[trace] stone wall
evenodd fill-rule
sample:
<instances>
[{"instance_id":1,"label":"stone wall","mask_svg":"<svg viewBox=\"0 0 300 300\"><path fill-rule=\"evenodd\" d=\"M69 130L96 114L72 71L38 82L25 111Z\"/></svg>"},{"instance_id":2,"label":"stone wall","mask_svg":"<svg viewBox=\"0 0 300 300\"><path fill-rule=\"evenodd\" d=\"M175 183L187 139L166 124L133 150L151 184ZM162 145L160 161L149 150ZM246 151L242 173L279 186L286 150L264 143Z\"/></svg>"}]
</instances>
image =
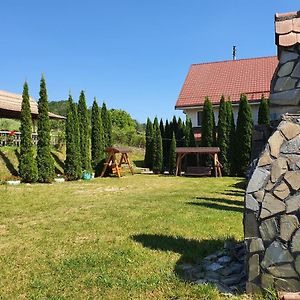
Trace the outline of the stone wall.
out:
<instances>
[{"instance_id":1,"label":"stone wall","mask_svg":"<svg viewBox=\"0 0 300 300\"><path fill-rule=\"evenodd\" d=\"M271 83L270 108L271 115L273 119L279 116L284 112L295 113L299 113L300 95L300 46L299 44L292 47L280 49L280 56L279 63L276 70Z\"/></svg>"},{"instance_id":2,"label":"stone wall","mask_svg":"<svg viewBox=\"0 0 300 300\"><path fill-rule=\"evenodd\" d=\"M299 225L300 215L300 115L287 115L283 116L278 128L270 138L259 158L257 165L247 187L245 198L244 227L245 241L247 249L246 264L248 277L247 292L253 292L258 289L274 287L278 290L295 291L300 291L300 229Z\"/></svg>"}]
</instances>

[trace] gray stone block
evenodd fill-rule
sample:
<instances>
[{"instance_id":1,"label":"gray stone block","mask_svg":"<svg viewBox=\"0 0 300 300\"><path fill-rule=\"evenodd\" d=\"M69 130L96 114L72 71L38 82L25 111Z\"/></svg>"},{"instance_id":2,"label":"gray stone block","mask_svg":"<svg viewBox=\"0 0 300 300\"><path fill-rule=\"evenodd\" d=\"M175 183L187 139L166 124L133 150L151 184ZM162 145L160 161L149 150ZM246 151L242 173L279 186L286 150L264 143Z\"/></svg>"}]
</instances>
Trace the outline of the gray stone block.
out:
<instances>
[{"instance_id":1,"label":"gray stone block","mask_svg":"<svg viewBox=\"0 0 300 300\"><path fill-rule=\"evenodd\" d=\"M268 180L270 175L270 172L267 170L263 168L256 168L248 184L246 191L248 193L252 193L257 191L261 189Z\"/></svg>"},{"instance_id":2,"label":"gray stone block","mask_svg":"<svg viewBox=\"0 0 300 300\"><path fill-rule=\"evenodd\" d=\"M285 211L285 204L281 201L276 198L271 194L267 192L262 203L262 209L260 214L260 218L263 219L270 217L274 215Z\"/></svg>"},{"instance_id":3,"label":"gray stone block","mask_svg":"<svg viewBox=\"0 0 300 300\"><path fill-rule=\"evenodd\" d=\"M262 155L260 157L257 165L258 167L262 167L268 165L270 165L272 162L272 160L270 156L269 151L264 151Z\"/></svg>"},{"instance_id":4,"label":"gray stone block","mask_svg":"<svg viewBox=\"0 0 300 300\"><path fill-rule=\"evenodd\" d=\"M284 176L284 180L290 185L292 189L296 191L300 189L300 171L288 171Z\"/></svg>"},{"instance_id":5,"label":"gray stone block","mask_svg":"<svg viewBox=\"0 0 300 300\"><path fill-rule=\"evenodd\" d=\"M300 134L300 128L299 124L298 124L291 122L281 122L278 128L283 134L286 138L288 140L290 140L294 138L298 135Z\"/></svg>"},{"instance_id":6,"label":"gray stone block","mask_svg":"<svg viewBox=\"0 0 300 300\"><path fill-rule=\"evenodd\" d=\"M284 264L282 265L274 266L267 268L268 272L274 276L276 277L283 278L297 278L298 276L298 275L295 270L291 264Z\"/></svg>"},{"instance_id":7,"label":"gray stone block","mask_svg":"<svg viewBox=\"0 0 300 300\"><path fill-rule=\"evenodd\" d=\"M259 190L261 191L254 192L254 194L253 194L256 199L258 202L262 202L265 194L265 191L263 190Z\"/></svg>"},{"instance_id":8,"label":"gray stone block","mask_svg":"<svg viewBox=\"0 0 300 300\"><path fill-rule=\"evenodd\" d=\"M256 216L253 212L246 211L244 215L244 234L245 238L259 237L260 236L258 226L258 222Z\"/></svg>"},{"instance_id":9,"label":"gray stone block","mask_svg":"<svg viewBox=\"0 0 300 300\"><path fill-rule=\"evenodd\" d=\"M267 289L273 288L274 284L274 277L271 275L265 273L261 275L261 284L262 288Z\"/></svg>"},{"instance_id":10,"label":"gray stone block","mask_svg":"<svg viewBox=\"0 0 300 300\"><path fill-rule=\"evenodd\" d=\"M287 171L287 162L286 158L282 157L280 157L274 161L273 162L271 165L271 180L274 184L278 179L279 177Z\"/></svg>"},{"instance_id":11,"label":"gray stone block","mask_svg":"<svg viewBox=\"0 0 300 300\"><path fill-rule=\"evenodd\" d=\"M251 281L255 280L260 274L259 256L258 254L251 255L248 261L248 267L249 265L248 274L248 280Z\"/></svg>"},{"instance_id":12,"label":"gray stone block","mask_svg":"<svg viewBox=\"0 0 300 300\"><path fill-rule=\"evenodd\" d=\"M298 62L295 68L294 69L294 70L291 75L293 77L295 77L300 78L300 62Z\"/></svg>"},{"instance_id":13,"label":"gray stone block","mask_svg":"<svg viewBox=\"0 0 300 300\"><path fill-rule=\"evenodd\" d=\"M294 61L290 61L288 62L287 62L283 64L282 64L277 73L277 76L282 77L290 75L292 73L295 63Z\"/></svg>"},{"instance_id":14,"label":"gray stone block","mask_svg":"<svg viewBox=\"0 0 300 300\"><path fill-rule=\"evenodd\" d=\"M268 141L270 149L270 152L272 156L276 158L279 156L280 150L282 144L285 140L285 139L281 133L280 131L275 131L275 133L270 137Z\"/></svg>"},{"instance_id":15,"label":"gray stone block","mask_svg":"<svg viewBox=\"0 0 300 300\"><path fill-rule=\"evenodd\" d=\"M279 92L270 94L270 105L274 105L295 106L299 105L300 97L300 89L297 88L292 90Z\"/></svg>"},{"instance_id":16,"label":"gray stone block","mask_svg":"<svg viewBox=\"0 0 300 300\"><path fill-rule=\"evenodd\" d=\"M286 213L290 213L298 211L300 207L300 195L295 195L285 201L286 205Z\"/></svg>"},{"instance_id":17,"label":"gray stone block","mask_svg":"<svg viewBox=\"0 0 300 300\"><path fill-rule=\"evenodd\" d=\"M261 222L261 226L260 224L259 229L263 241L273 241L278 234L278 227L275 217L271 218Z\"/></svg>"},{"instance_id":18,"label":"gray stone block","mask_svg":"<svg viewBox=\"0 0 300 300\"><path fill-rule=\"evenodd\" d=\"M265 250L263 242L264 241L260 238L254 238L249 241L248 251L251 253L261 252Z\"/></svg>"},{"instance_id":19,"label":"gray stone block","mask_svg":"<svg viewBox=\"0 0 300 300\"><path fill-rule=\"evenodd\" d=\"M299 275L300 273L300 255L298 255L295 260L295 268Z\"/></svg>"},{"instance_id":20,"label":"gray stone block","mask_svg":"<svg viewBox=\"0 0 300 300\"><path fill-rule=\"evenodd\" d=\"M259 211L260 206L257 200L250 194L246 194L245 201L245 207L250 210L257 212Z\"/></svg>"},{"instance_id":21,"label":"gray stone block","mask_svg":"<svg viewBox=\"0 0 300 300\"><path fill-rule=\"evenodd\" d=\"M289 188L285 182L281 182L274 190L274 195L282 200L283 200L289 196L290 192Z\"/></svg>"},{"instance_id":22,"label":"gray stone block","mask_svg":"<svg viewBox=\"0 0 300 300\"><path fill-rule=\"evenodd\" d=\"M275 282L275 289L278 291L297 292L300 291L300 281L296 279L276 279Z\"/></svg>"},{"instance_id":23,"label":"gray stone block","mask_svg":"<svg viewBox=\"0 0 300 300\"><path fill-rule=\"evenodd\" d=\"M290 240L292 235L297 228L299 227L299 223L298 218L294 215L282 215L280 219L280 235L281 239L285 241L289 241Z\"/></svg>"},{"instance_id":24,"label":"gray stone block","mask_svg":"<svg viewBox=\"0 0 300 300\"><path fill-rule=\"evenodd\" d=\"M297 80L293 78L289 77L280 77L282 78L278 78L275 84L274 89L275 92L279 92L291 90L295 88L296 86Z\"/></svg>"},{"instance_id":25,"label":"gray stone block","mask_svg":"<svg viewBox=\"0 0 300 300\"><path fill-rule=\"evenodd\" d=\"M296 252L300 252L300 229L298 229L292 238L291 246L291 250L293 253Z\"/></svg>"},{"instance_id":26,"label":"gray stone block","mask_svg":"<svg viewBox=\"0 0 300 300\"><path fill-rule=\"evenodd\" d=\"M300 143L300 136L296 136L296 137L288 141L286 141L282 144L281 149L280 148L281 153L286 154L290 154L288 155L295 154L300 154L300 149L299 151Z\"/></svg>"},{"instance_id":27,"label":"gray stone block","mask_svg":"<svg viewBox=\"0 0 300 300\"><path fill-rule=\"evenodd\" d=\"M281 52L280 59L280 64L284 64L289 61L298 59L299 57L299 55L295 52L285 51L285 50Z\"/></svg>"},{"instance_id":28,"label":"gray stone block","mask_svg":"<svg viewBox=\"0 0 300 300\"><path fill-rule=\"evenodd\" d=\"M265 250L265 255L261 264L262 268L268 268L273 265L284 263L290 263L294 260L292 256L288 250L281 242L275 241Z\"/></svg>"}]
</instances>

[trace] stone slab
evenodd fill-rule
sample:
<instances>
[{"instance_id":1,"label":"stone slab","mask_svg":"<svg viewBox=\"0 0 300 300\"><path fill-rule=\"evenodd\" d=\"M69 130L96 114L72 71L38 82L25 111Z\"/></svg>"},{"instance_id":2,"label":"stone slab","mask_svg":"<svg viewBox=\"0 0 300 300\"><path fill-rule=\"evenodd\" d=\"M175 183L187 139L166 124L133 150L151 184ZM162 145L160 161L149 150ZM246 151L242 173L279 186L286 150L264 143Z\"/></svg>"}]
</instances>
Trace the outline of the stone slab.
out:
<instances>
[{"instance_id":1,"label":"stone slab","mask_svg":"<svg viewBox=\"0 0 300 300\"><path fill-rule=\"evenodd\" d=\"M277 73L277 76L282 77L290 75L292 73L295 63L294 61L289 61L287 62L283 64L282 64Z\"/></svg>"},{"instance_id":2,"label":"stone slab","mask_svg":"<svg viewBox=\"0 0 300 300\"><path fill-rule=\"evenodd\" d=\"M280 157L274 161L271 165L271 181L274 183L279 179L282 174L286 173L287 169L287 159L283 157Z\"/></svg>"},{"instance_id":3,"label":"stone slab","mask_svg":"<svg viewBox=\"0 0 300 300\"><path fill-rule=\"evenodd\" d=\"M291 75L293 77L295 77L300 78L300 62L298 62L295 68L294 69L294 70Z\"/></svg>"},{"instance_id":4,"label":"stone slab","mask_svg":"<svg viewBox=\"0 0 300 300\"><path fill-rule=\"evenodd\" d=\"M246 194L245 199L245 207L250 210L257 212L259 211L260 207L260 206L257 200L250 194Z\"/></svg>"},{"instance_id":5,"label":"stone slab","mask_svg":"<svg viewBox=\"0 0 300 300\"><path fill-rule=\"evenodd\" d=\"M299 56L296 52L292 52L283 50L281 53L280 58L280 64L284 64L289 61L298 59L299 57Z\"/></svg>"},{"instance_id":6,"label":"stone slab","mask_svg":"<svg viewBox=\"0 0 300 300\"><path fill-rule=\"evenodd\" d=\"M261 264L262 268L269 268L270 266L282 263L290 263L294 260L291 254L288 250L282 243L278 241L274 241L265 251L265 255Z\"/></svg>"},{"instance_id":7,"label":"stone slab","mask_svg":"<svg viewBox=\"0 0 300 300\"><path fill-rule=\"evenodd\" d=\"M300 291L300 281L295 279L276 279L275 282L275 288L277 291L281 291L296 292Z\"/></svg>"},{"instance_id":8,"label":"stone slab","mask_svg":"<svg viewBox=\"0 0 300 300\"><path fill-rule=\"evenodd\" d=\"M297 278L298 276L298 275L295 270L292 266L291 264L284 264L282 265L274 266L267 268L268 272L274 276L276 277L283 278Z\"/></svg>"},{"instance_id":9,"label":"stone slab","mask_svg":"<svg viewBox=\"0 0 300 300\"><path fill-rule=\"evenodd\" d=\"M263 190L259 190L261 191L254 192L253 194L255 198L258 202L262 202L265 194L265 191Z\"/></svg>"},{"instance_id":10,"label":"stone slab","mask_svg":"<svg viewBox=\"0 0 300 300\"><path fill-rule=\"evenodd\" d=\"M283 200L289 196L290 192L289 188L285 182L281 182L274 190L274 195L282 200Z\"/></svg>"},{"instance_id":11,"label":"stone slab","mask_svg":"<svg viewBox=\"0 0 300 300\"><path fill-rule=\"evenodd\" d=\"M270 149L270 152L272 156L276 158L278 157L280 152L280 148L282 144L285 140L284 136L282 135L280 131L277 130L269 139L268 141Z\"/></svg>"},{"instance_id":12,"label":"stone slab","mask_svg":"<svg viewBox=\"0 0 300 300\"><path fill-rule=\"evenodd\" d=\"M251 281L255 280L260 274L259 256L258 254L251 255L248 261L248 267L249 265L248 274L248 280Z\"/></svg>"},{"instance_id":13,"label":"stone slab","mask_svg":"<svg viewBox=\"0 0 300 300\"><path fill-rule=\"evenodd\" d=\"M284 142L280 150L284 154L300 154L300 149L299 151L300 145L300 136L296 136L296 137L288 141Z\"/></svg>"},{"instance_id":14,"label":"stone slab","mask_svg":"<svg viewBox=\"0 0 300 300\"><path fill-rule=\"evenodd\" d=\"M285 211L285 204L280 200L279 200L269 193L266 193L266 194L262 203L262 209L260 214L260 218L263 219L270 217L274 215Z\"/></svg>"},{"instance_id":15,"label":"stone slab","mask_svg":"<svg viewBox=\"0 0 300 300\"><path fill-rule=\"evenodd\" d=\"M298 211L300 207L300 195L295 195L285 201L286 205L286 213L290 213Z\"/></svg>"},{"instance_id":16,"label":"stone slab","mask_svg":"<svg viewBox=\"0 0 300 300\"><path fill-rule=\"evenodd\" d=\"M250 240L249 241L248 251L251 253L261 252L265 250L263 242L264 241L260 238L254 238Z\"/></svg>"},{"instance_id":17,"label":"stone slab","mask_svg":"<svg viewBox=\"0 0 300 300\"><path fill-rule=\"evenodd\" d=\"M290 185L292 189L296 191L300 189L300 171L288 171L284 176L284 180Z\"/></svg>"},{"instance_id":18,"label":"stone slab","mask_svg":"<svg viewBox=\"0 0 300 300\"><path fill-rule=\"evenodd\" d=\"M295 89L291 90L274 93L271 93L270 98L270 105L278 105L291 106L295 106L299 105L300 95L300 89Z\"/></svg>"},{"instance_id":19,"label":"stone slab","mask_svg":"<svg viewBox=\"0 0 300 300\"><path fill-rule=\"evenodd\" d=\"M298 229L292 238L291 246L291 250L293 253L296 252L300 252L300 229Z\"/></svg>"},{"instance_id":20,"label":"stone slab","mask_svg":"<svg viewBox=\"0 0 300 300\"><path fill-rule=\"evenodd\" d=\"M258 237L259 235L258 223L256 215L255 216L254 212L249 211L245 211L244 218L243 223L244 221L244 234L245 238L247 238Z\"/></svg>"},{"instance_id":21,"label":"stone slab","mask_svg":"<svg viewBox=\"0 0 300 300\"><path fill-rule=\"evenodd\" d=\"M278 234L278 226L275 217L271 218L261 222L261 226L260 224L259 229L262 239L265 241L273 241Z\"/></svg>"},{"instance_id":22,"label":"stone slab","mask_svg":"<svg viewBox=\"0 0 300 300\"><path fill-rule=\"evenodd\" d=\"M259 159L258 164L257 166L260 167L266 166L271 164L272 162L272 160L268 151L264 151L264 152Z\"/></svg>"},{"instance_id":23,"label":"stone slab","mask_svg":"<svg viewBox=\"0 0 300 300\"><path fill-rule=\"evenodd\" d=\"M266 273L262 273L264 274L261 274L261 284L262 288L266 289L270 289L273 288L274 282L274 278L273 276Z\"/></svg>"},{"instance_id":24,"label":"stone slab","mask_svg":"<svg viewBox=\"0 0 300 300\"><path fill-rule=\"evenodd\" d=\"M261 189L268 180L270 175L270 172L267 170L263 168L256 168L252 175L247 187L246 192L248 193L252 193L257 191Z\"/></svg>"},{"instance_id":25,"label":"stone slab","mask_svg":"<svg viewBox=\"0 0 300 300\"><path fill-rule=\"evenodd\" d=\"M291 122L281 122L279 128L280 130L283 134L287 140L290 140L294 138L298 135L300 134L300 127L298 124Z\"/></svg>"},{"instance_id":26,"label":"stone slab","mask_svg":"<svg viewBox=\"0 0 300 300\"><path fill-rule=\"evenodd\" d=\"M300 273L300 255L298 255L295 260L295 268L299 275Z\"/></svg>"},{"instance_id":27,"label":"stone slab","mask_svg":"<svg viewBox=\"0 0 300 300\"><path fill-rule=\"evenodd\" d=\"M281 77L277 79L274 87L274 91L277 92L288 91L294 89L295 89L297 81L297 80L290 77Z\"/></svg>"},{"instance_id":28,"label":"stone slab","mask_svg":"<svg viewBox=\"0 0 300 300\"><path fill-rule=\"evenodd\" d=\"M297 217L294 215L282 215L280 219L280 235L281 239L285 241L289 241L290 240L292 235L299 226L299 222Z\"/></svg>"}]
</instances>

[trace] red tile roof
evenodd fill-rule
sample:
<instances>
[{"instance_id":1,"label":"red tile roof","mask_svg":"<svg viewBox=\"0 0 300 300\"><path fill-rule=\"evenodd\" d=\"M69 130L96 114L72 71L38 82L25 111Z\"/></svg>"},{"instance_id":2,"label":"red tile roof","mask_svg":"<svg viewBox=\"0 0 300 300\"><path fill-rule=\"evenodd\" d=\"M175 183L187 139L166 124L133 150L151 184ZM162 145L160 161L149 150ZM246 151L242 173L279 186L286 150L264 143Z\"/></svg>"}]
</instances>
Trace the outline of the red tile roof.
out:
<instances>
[{"instance_id":1,"label":"red tile roof","mask_svg":"<svg viewBox=\"0 0 300 300\"><path fill-rule=\"evenodd\" d=\"M218 104L222 95L230 98L232 102L238 102L240 98L240 93L245 93L250 101L255 101L260 99L263 93L265 97L269 96L271 80L278 62L277 55L270 57L266 57L226 61L198 64L193 64L190 68L181 91L175 107L180 108L198 106L202 106L207 95L213 104Z\"/></svg>"},{"instance_id":2,"label":"red tile roof","mask_svg":"<svg viewBox=\"0 0 300 300\"><path fill-rule=\"evenodd\" d=\"M293 12L280 14L276 14L275 17L275 37L277 46L288 47L292 46L298 43L300 43L300 11L296 12Z\"/></svg>"}]
</instances>

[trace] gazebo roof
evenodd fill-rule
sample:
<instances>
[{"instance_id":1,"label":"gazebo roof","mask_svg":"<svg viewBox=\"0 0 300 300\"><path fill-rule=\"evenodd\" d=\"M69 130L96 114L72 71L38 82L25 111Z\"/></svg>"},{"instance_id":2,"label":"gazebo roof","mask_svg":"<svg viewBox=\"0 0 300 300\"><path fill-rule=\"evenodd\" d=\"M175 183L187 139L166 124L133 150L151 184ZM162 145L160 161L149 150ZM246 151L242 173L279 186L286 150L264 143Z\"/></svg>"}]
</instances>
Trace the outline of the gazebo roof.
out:
<instances>
[{"instance_id":1,"label":"gazebo roof","mask_svg":"<svg viewBox=\"0 0 300 300\"><path fill-rule=\"evenodd\" d=\"M20 119L21 108L22 100L22 95L12 93L0 90L0 118ZM30 106L31 110L32 118L35 119L38 117L38 107L37 103L34 99L30 97ZM62 120L67 119L63 116L62 116L49 112L49 117L52 119L58 119Z\"/></svg>"}]
</instances>

